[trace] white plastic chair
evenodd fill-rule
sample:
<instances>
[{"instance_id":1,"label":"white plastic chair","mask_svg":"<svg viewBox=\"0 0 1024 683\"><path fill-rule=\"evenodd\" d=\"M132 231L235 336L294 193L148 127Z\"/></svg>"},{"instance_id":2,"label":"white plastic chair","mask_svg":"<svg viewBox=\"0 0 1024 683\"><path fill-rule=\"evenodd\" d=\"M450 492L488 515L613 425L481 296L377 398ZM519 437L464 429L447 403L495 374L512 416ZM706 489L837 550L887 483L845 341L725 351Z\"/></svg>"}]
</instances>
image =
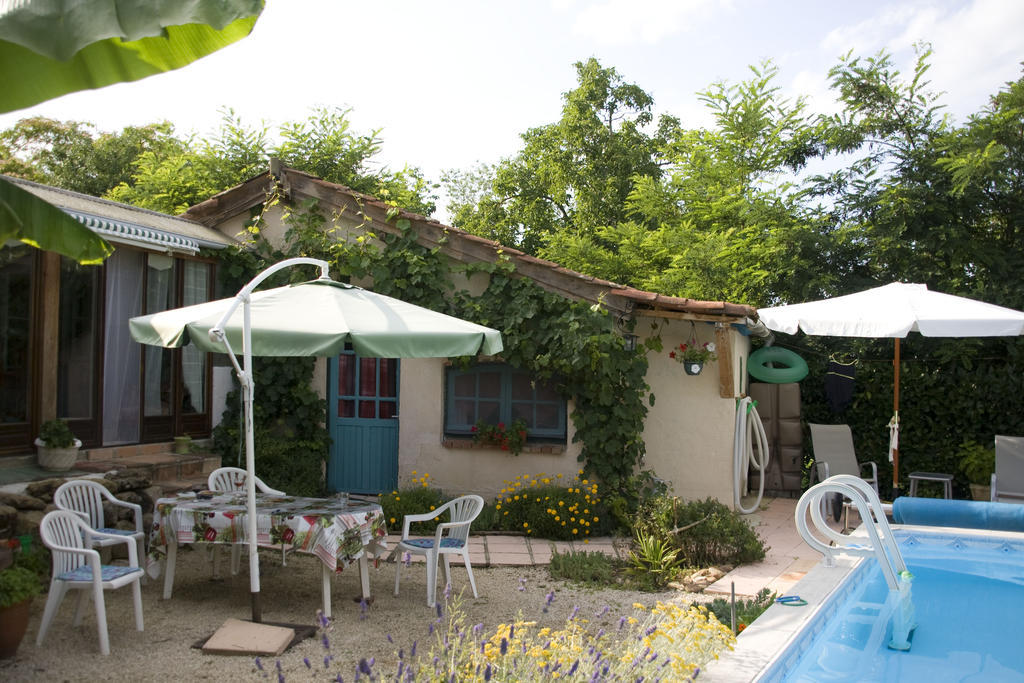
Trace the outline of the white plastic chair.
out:
<instances>
[{"instance_id":1,"label":"white plastic chair","mask_svg":"<svg viewBox=\"0 0 1024 683\"><path fill-rule=\"evenodd\" d=\"M858 463L850 427L846 424L826 425L809 423L812 441L812 447L818 481L824 481L833 476L843 474L858 477L869 483L878 496L878 480L877 465L872 461ZM832 497L833 503L833 518L837 521L841 518L842 504L842 496L836 494ZM866 466L870 471L870 477L864 472ZM822 497L823 507L826 502L826 497Z\"/></svg>"},{"instance_id":2,"label":"white plastic chair","mask_svg":"<svg viewBox=\"0 0 1024 683\"><path fill-rule=\"evenodd\" d=\"M467 495L455 499L428 513L404 516L402 537L397 546L397 557L394 595L398 596L401 569L405 552L424 555L427 573L427 606L435 606L438 557L443 555L446 583L451 585L450 555L458 554L462 555L474 597L479 597L469 557L468 537L471 524L483 509L483 499L476 495ZM450 513L450 521L438 523L434 538L410 538L409 534L411 522L427 521L446 513Z\"/></svg>"},{"instance_id":3,"label":"white plastic chair","mask_svg":"<svg viewBox=\"0 0 1024 683\"><path fill-rule=\"evenodd\" d=\"M1018 436L995 435L995 467L991 477L991 502L1024 503L1024 437Z\"/></svg>"},{"instance_id":4,"label":"white plastic chair","mask_svg":"<svg viewBox=\"0 0 1024 683\"><path fill-rule=\"evenodd\" d=\"M95 481L83 479L69 480L57 488L54 494L54 504L58 509L76 513L93 529L107 535L118 537L130 537L135 540L140 558L145 556L145 535L143 531L142 510L140 505L119 500L103 485ZM112 505L127 508L133 511L135 531L125 530L108 527L105 520L104 501ZM105 547L121 543L121 538L96 537L94 544L98 547Z\"/></svg>"},{"instance_id":5,"label":"white plastic chair","mask_svg":"<svg viewBox=\"0 0 1024 683\"><path fill-rule=\"evenodd\" d=\"M246 487L247 471L236 467L222 467L212 471L208 478L208 488L213 491L221 492L244 491ZM240 569L240 555L241 547L238 543L231 546L232 574L238 574ZM255 477L255 483L257 491L264 494L286 496L285 492L268 487L259 477ZM282 558L282 565L287 567L286 558L288 546L282 542L281 546ZM219 573L219 557L214 548L214 574Z\"/></svg>"},{"instance_id":6,"label":"white plastic chair","mask_svg":"<svg viewBox=\"0 0 1024 683\"><path fill-rule=\"evenodd\" d=\"M80 625L84 606L91 594L94 602L101 653L109 656L110 650L103 591L132 584L136 629L143 631L143 619L140 580L143 575L134 539L92 530L75 511L55 510L46 514L39 525L43 544L52 551L52 577L47 600L36 641L37 646L41 645L65 595L71 589L81 590L73 621L74 626ZM128 566L101 565L99 553L90 547L96 540L126 544L130 561Z\"/></svg>"}]
</instances>

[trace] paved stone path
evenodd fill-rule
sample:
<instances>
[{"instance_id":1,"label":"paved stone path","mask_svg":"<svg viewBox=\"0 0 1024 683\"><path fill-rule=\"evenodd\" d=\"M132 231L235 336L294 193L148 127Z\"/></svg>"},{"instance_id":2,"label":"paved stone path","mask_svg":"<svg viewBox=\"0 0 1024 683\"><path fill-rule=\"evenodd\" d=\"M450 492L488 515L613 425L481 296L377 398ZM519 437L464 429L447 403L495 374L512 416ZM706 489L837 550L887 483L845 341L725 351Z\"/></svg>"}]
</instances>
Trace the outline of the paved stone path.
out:
<instances>
[{"instance_id":1,"label":"paved stone path","mask_svg":"<svg viewBox=\"0 0 1024 683\"><path fill-rule=\"evenodd\" d=\"M794 523L796 500L783 498L765 499L760 510L747 518L768 547L765 559L761 562L738 567L708 587L705 592L729 594L734 583L737 595L752 597L765 587L781 595L804 576L820 559L820 555L814 551L800 538ZM603 537L571 542L543 540L522 535L483 534L470 533L470 559L474 567L513 566L543 566L549 564L553 552L583 551L600 552L619 560L627 560L631 540L624 538ZM388 537L388 547L395 548L400 539L400 535L392 535ZM423 556L412 556L411 561L423 561Z\"/></svg>"}]
</instances>

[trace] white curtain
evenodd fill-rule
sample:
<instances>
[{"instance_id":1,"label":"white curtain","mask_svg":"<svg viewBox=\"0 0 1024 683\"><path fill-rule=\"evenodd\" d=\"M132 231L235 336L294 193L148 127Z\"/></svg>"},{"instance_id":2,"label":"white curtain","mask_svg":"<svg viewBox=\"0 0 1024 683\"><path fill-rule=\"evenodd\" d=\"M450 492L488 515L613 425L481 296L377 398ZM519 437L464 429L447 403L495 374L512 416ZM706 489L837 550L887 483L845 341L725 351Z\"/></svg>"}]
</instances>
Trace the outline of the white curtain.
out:
<instances>
[{"instance_id":1,"label":"white curtain","mask_svg":"<svg viewBox=\"0 0 1024 683\"><path fill-rule=\"evenodd\" d=\"M142 314L143 253L119 247L106 262L105 330L103 398L103 445L112 445L138 442L140 435L140 369L141 345L131 339L128 327L128 318Z\"/></svg>"},{"instance_id":2,"label":"white curtain","mask_svg":"<svg viewBox=\"0 0 1024 683\"><path fill-rule=\"evenodd\" d=\"M169 351L159 347L147 346L145 350L146 355L144 393L144 416L171 414L171 405L165 400L170 394L171 376L164 376L165 371L169 372L169 367L165 367L165 354L169 356ZM171 308L169 298L174 277L174 258L150 252L147 256L147 271L146 314L155 313Z\"/></svg>"}]
</instances>

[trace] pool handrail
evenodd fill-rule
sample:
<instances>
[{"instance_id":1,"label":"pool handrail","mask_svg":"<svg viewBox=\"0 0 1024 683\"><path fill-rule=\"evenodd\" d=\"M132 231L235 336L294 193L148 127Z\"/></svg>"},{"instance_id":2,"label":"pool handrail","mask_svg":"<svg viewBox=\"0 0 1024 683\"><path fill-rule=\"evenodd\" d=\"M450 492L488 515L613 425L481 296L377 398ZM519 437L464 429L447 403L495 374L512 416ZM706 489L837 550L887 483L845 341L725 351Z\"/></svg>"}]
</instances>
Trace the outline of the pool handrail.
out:
<instances>
[{"instance_id":1,"label":"pool handrail","mask_svg":"<svg viewBox=\"0 0 1024 683\"><path fill-rule=\"evenodd\" d=\"M878 561L890 590L900 590L900 574L906 571L906 565L900 552L877 494L869 484L859 477L841 474L830 477L824 481L809 488L799 499L795 512L795 520L798 531L806 543L824 556L825 566L834 566L836 554L845 553L869 557L874 556ZM851 500L865 526L869 542L868 546L851 543L851 537L840 533L829 527L821 512L821 500L825 495L839 493ZM836 545L832 546L820 540L809 528L806 520L808 510L817 531Z\"/></svg>"}]
</instances>

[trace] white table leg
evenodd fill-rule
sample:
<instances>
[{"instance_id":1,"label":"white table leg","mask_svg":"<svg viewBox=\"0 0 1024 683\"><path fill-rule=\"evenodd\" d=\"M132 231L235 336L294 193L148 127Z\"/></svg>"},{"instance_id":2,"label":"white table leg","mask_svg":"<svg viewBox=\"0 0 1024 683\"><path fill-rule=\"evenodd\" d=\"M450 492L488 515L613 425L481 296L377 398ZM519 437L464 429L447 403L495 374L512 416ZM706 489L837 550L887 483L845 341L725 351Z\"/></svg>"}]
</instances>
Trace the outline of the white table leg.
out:
<instances>
[{"instance_id":1,"label":"white table leg","mask_svg":"<svg viewBox=\"0 0 1024 683\"><path fill-rule=\"evenodd\" d=\"M175 568L177 551L178 545L175 539L168 543L165 561L165 573L163 597L166 601L171 598Z\"/></svg>"},{"instance_id":2,"label":"white table leg","mask_svg":"<svg viewBox=\"0 0 1024 683\"><path fill-rule=\"evenodd\" d=\"M326 564L321 563L322 575L323 612L325 618L332 618L331 601L331 571Z\"/></svg>"},{"instance_id":3,"label":"white table leg","mask_svg":"<svg viewBox=\"0 0 1024 683\"><path fill-rule=\"evenodd\" d=\"M364 600L369 601L370 597L370 588L368 570L368 565L367 554L365 551L358 560L359 566L362 596Z\"/></svg>"}]
</instances>

